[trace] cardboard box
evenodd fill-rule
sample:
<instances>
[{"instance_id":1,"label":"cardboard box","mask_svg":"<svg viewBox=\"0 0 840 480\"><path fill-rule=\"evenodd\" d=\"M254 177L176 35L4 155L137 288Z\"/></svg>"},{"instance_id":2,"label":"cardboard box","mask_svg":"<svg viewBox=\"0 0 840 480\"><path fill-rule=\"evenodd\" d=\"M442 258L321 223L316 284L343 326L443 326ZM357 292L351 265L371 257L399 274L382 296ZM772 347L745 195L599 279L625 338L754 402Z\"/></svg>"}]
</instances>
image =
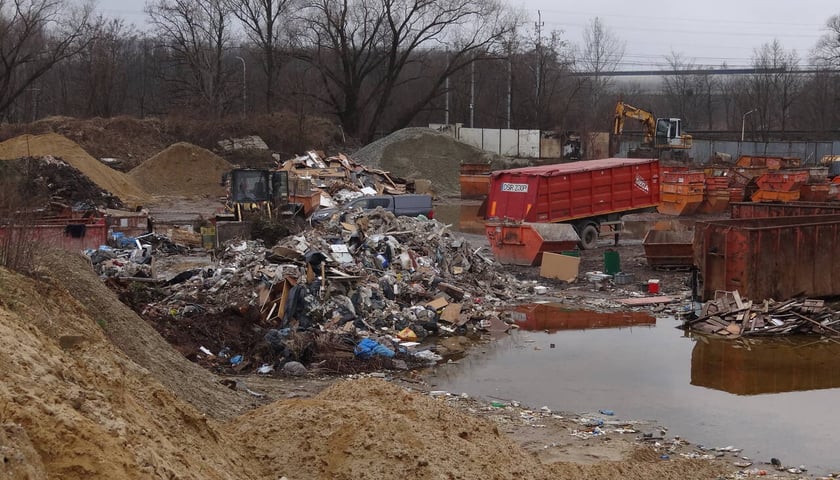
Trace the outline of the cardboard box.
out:
<instances>
[{"instance_id":1,"label":"cardboard box","mask_svg":"<svg viewBox=\"0 0 840 480\"><path fill-rule=\"evenodd\" d=\"M426 303L426 306L430 307L436 311L445 307L450 303L444 298L438 297Z\"/></svg>"},{"instance_id":2,"label":"cardboard box","mask_svg":"<svg viewBox=\"0 0 840 480\"><path fill-rule=\"evenodd\" d=\"M561 254L543 252L542 263L540 269L540 277L562 280L568 282L572 282L576 280L579 274L580 258Z\"/></svg>"}]
</instances>

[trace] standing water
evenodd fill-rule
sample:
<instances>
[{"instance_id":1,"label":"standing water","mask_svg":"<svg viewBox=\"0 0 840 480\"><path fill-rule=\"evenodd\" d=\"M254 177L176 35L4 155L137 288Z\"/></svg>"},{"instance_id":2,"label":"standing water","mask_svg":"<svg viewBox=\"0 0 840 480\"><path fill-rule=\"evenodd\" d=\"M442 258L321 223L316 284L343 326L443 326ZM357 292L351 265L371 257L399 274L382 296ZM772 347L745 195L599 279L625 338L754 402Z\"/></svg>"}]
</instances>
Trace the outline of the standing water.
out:
<instances>
[{"instance_id":1,"label":"standing water","mask_svg":"<svg viewBox=\"0 0 840 480\"><path fill-rule=\"evenodd\" d=\"M725 340L686 336L673 318L655 319L645 314L623 312L606 314L564 310L562 306L541 304L519 307L513 318L522 329L489 344L484 353L474 352L457 363L440 366L432 380L436 388L492 399L516 400L533 407L547 405L553 410L581 413L609 409L625 420L654 420L669 428L669 433L709 447L736 446L756 462L767 462L774 456L787 465L806 465L811 473L824 473L840 466L836 445L840 445L840 421L835 413L840 386L840 344L810 337L754 340Z\"/></svg>"}]
</instances>

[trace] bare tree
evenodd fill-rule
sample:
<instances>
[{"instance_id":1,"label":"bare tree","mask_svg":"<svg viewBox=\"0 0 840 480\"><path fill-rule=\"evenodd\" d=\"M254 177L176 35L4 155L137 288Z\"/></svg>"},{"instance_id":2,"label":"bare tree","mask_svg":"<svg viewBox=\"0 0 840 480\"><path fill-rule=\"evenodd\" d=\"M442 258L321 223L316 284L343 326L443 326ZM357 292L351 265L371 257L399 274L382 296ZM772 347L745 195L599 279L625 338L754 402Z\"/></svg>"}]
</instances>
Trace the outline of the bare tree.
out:
<instances>
[{"instance_id":1,"label":"bare tree","mask_svg":"<svg viewBox=\"0 0 840 480\"><path fill-rule=\"evenodd\" d=\"M199 109L220 114L226 109L229 98L229 87L233 70L226 60L226 54L231 44L231 12L223 0L155 0L147 4L146 11L162 42L171 51L175 70L168 80L178 85L178 89L185 97L186 102Z\"/></svg>"},{"instance_id":2,"label":"bare tree","mask_svg":"<svg viewBox=\"0 0 840 480\"><path fill-rule=\"evenodd\" d=\"M90 38L85 49L80 52L76 63L79 71L76 97L85 100L84 111L86 115L109 117L123 110L129 85L128 78L128 67L136 59L132 51L132 45L137 41L138 35L134 28L126 25L122 19L110 19L100 16L94 21L89 33Z\"/></svg>"},{"instance_id":3,"label":"bare tree","mask_svg":"<svg viewBox=\"0 0 840 480\"><path fill-rule=\"evenodd\" d=\"M10 108L16 100L40 78L60 62L75 55L85 47L91 37L83 35L88 30L92 10L90 5L78 5L62 0L0 0L0 115L7 116Z\"/></svg>"},{"instance_id":4,"label":"bare tree","mask_svg":"<svg viewBox=\"0 0 840 480\"><path fill-rule=\"evenodd\" d=\"M689 120L698 113L701 99L700 95L702 79L698 75L676 74L663 76L663 88L668 107L668 114ZM676 72L683 70L692 70L696 68L694 61L686 59L679 53L673 52L665 59L670 69Z\"/></svg>"},{"instance_id":5,"label":"bare tree","mask_svg":"<svg viewBox=\"0 0 840 480\"><path fill-rule=\"evenodd\" d=\"M625 48L625 43L619 39L596 16L587 26L584 31L582 49L576 59L576 67L580 71L592 74L588 77L589 103L590 115L601 115L602 99L611 82L611 77L602 75L616 70L624 56ZM591 125L594 118L589 118L587 123ZM604 121L609 120L604 115Z\"/></svg>"},{"instance_id":6,"label":"bare tree","mask_svg":"<svg viewBox=\"0 0 840 480\"><path fill-rule=\"evenodd\" d=\"M275 81L282 65L282 56L284 48L290 41L290 35L294 26L290 15L293 7L297 6L297 0L226 0L228 7L244 26L248 37L259 49L261 53L261 66L266 77L265 94L265 106L268 113L272 111L274 104Z\"/></svg>"},{"instance_id":7,"label":"bare tree","mask_svg":"<svg viewBox=\"0 0 840 480\"><path fill-rule=\"evenodd\" d=\"M499 40L516 25L516 21L498 0L314 0L305 10L310 43L300 55L318 69L323 94L319 97L335 114L348 134L367 141L382 124L386 109L391 111L390 128L403 128L433 99L442 93L446 77L470 64L474 59L496 46ZM449 50L447 63L440 66L434 48L443 46ZM399 109L394 101L396 92L410 90L412 95L403 97Z\"/></svg>"},{"instance_id":8,"label":"bare tree","mask_svg":"<svg viewBox=\"0 0 840 480\"><path fill-rule=\"evenodd\" d=\"M569 75L573 60L573 54L567 43L562 40L561 32L554 30L550 34L546 42L541 42L540 48L535 50L537 57L539 76L537 80L539 87L536 91L538 96L535 109L537 118L536 128L543 129L550 129L560 124L565 125L565 118L572 102L576 99L582 84Z\"/></svg>"},{"instance_id":9,"label":"bare tree","mask_svg":"<svg viewBox=\"0 0 840 480\"><path fill-rule=\"evenodd\" d=\"M826 23L826 26L829 31L820 38L813 52L813 56L817 61L827 65L840 66L840 14L832 16Z\"/></svg>"},{"instance_id":10,"label":"bare tree","mask_svg":"<svg viewBox=\"0 0 840 480\"><path fill-rule=\"evenodd\" d=\"M774 39L771 43L767 43L755 50L752 63L756 69L768 70L772 73L757 73L750 76L747 86L747 99L752 108L757 109L756 115L760 122L760 130L765 132L775 127L782 131L786 131L791 107L796 97L799 76L795 71L798 67L799 60L795 51L784 49L778 40Z\"/></svg>"}]
</instances>

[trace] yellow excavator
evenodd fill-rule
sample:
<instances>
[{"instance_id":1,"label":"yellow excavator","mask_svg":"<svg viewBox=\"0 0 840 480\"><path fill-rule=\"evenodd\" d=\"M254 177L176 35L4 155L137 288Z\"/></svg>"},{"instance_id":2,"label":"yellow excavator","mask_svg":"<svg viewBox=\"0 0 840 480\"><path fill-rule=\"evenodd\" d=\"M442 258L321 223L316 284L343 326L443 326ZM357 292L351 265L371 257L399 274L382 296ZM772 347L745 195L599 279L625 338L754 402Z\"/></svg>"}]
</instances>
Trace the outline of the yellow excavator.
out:
<instances>
[{"instance_id":1,"label":"yellow excavator","mask_svg":"<svg viewBox=\"0 0 840 480\"><path fill-rule=\"evenodd\" d=\"M653 113L620 101L616 104L610 147L610 156L616 156L624 126L625 118L631 118L640 121L643 127L643 142L638 148L632 149L628 152L628 157L635 158L688 159L688 152L692 145L692 136L683 132L681 118L656 118Z\"/></svg>"}]
</instances>

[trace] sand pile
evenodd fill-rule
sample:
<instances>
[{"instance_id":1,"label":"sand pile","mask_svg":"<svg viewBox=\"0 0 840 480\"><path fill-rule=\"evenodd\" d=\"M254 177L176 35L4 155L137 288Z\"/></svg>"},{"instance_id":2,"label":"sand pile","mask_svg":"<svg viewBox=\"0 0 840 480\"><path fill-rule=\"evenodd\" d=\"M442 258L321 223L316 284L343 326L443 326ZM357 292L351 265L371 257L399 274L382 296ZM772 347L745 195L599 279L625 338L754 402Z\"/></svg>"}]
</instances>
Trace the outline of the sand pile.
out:
<instances>
[{"instance_id":1,"label":"sand pile","mask_svg":"<svg viewBox=\"0 0 840 480\"><path fill-rule=\"evenodd\" d=\"M83 173L101 188L112 193L127 203L142 203L146 197L145 192L132 180L123 173L110 168L90 155L76 143L58 134L51 133L42 135L24 135L10 139L0 144L0 160L11 160L26 157L33 157L52 156L60 158Z\"/></svg>"},{"instance_id":2,"label":"sand pile","mask_svg":"<svg viewBox=\"0 0 840 480\"><path fill-rule=\"evenodd\" d=\"M332 386L313 399L277 402L245 415L230 432L256 457L270 459L262 472L263 478L277 478L284 475L290 478L373 479L398 478L463 478L528 479L549 478L548 470L523 450L502 435L494 425L480 421L448 407L433 398L407 393L398 387L375 378L342 382Z\"/></svg>"},{"instance_id":3,"label":"sand pile","mask_svg":"<svg viewBox=\"0 0 840 480\"><path fill-rule=\"evenodd\" d=\"M188 143L181 142L172 145L131 170L128 175L134 181L149 193L160 195L219 197L225 195L225 190L221 183L221 176L233 169L232 165L222 158L208 150Z\"/></svg>"},{"instance_id":4,"label":"sand pile","mask_svg":"<svg viewBox=\"0 0 840 480\"><path fill-rule=\"evenodd\" d=\"M351 156L354 160L370 168L377 168L389 171L398 176L413 179L423 178L431 180L436 192L441 195L456 195L460 192L459 177L461 163L484 163L499 160L499 157L461 142L448 135L426 128L407 128L395 132L360 149Z\"/></svg>"},{"instance_id":5,"label":"sand pile","mask_svg":"<svg viewBox=\"0 0 840 480\"><path fill-rule=\"evenodd\" d=\"M247 463L241 462L242 455L237 442L216 428L215 422L171 393L145 370L127 358L107 340L100 325L88 315L88 307L59 286L40 282L0 269L0 338L4 338L4 347L0 351L0 423L0 450L5 461L0 466L0 478L132 479L137 478L178 478L189 479L256 478Z\"/></svg>"}]
</instances>

